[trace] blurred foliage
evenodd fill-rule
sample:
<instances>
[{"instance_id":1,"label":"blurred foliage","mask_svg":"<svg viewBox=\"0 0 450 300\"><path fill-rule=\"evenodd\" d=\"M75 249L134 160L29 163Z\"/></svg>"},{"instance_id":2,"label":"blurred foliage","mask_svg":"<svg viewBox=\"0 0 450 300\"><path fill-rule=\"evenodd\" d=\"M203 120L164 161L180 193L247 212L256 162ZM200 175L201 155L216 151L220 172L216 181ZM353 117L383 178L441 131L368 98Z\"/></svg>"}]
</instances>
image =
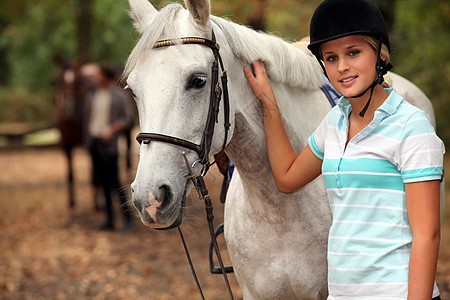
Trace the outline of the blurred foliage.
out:
<instances>
[{"instance_id":1,"label":"blurred foliage","mask_svg":"<svg viewBox=\"0 0 450 300\"><path fill-rule=\"evenodd\" d=\"M25 88L19 87L14 88L6 87L0 87L0 118L1 122L22 122L39 123L45 121L49 121L53 120L56 113L56 108L52 98L51 98L47 92L41 91L37 91L31 92Z\"/></svg>"},{"instance_id":2,"label":"blurred foliage","mask_svg":"<svg viewBox=\"0 0 450 300\"><path fill-rule=\"evenodd\" d=\"M26 0L24 1L10 1L6 4L2 4L2 9L6 6L6 11L15 11L10 15L4 12L0 17L3 21L2 34L0 41L0 49L6 52L6 59L10 75L7 83L13 87L22 87L32 90L44 90L53 89L58 67L54 61L57 56L67 60L73 60L78 57L77 46L76 18L79 14L77 0ZM93 61L107 61L121 65L131 49L133 32L127 13L128 5L126 1L104 1L93 1L92 10L92 39L89 59Z\"/></svg>"},{"instance_id":3,"label":"blurred foliage","mask_svg":"<svg viewBox=\"0 0 450 300\"><path fill-rule=\"evenodd\" d=\"M450 56L448 52L450 48L450 2L442 0L427 1L419 0L397 0L395 7L395 20L391 36L393 47L393 57L394 71L413 81L430 99L433 103L437 121L438 133L445 143L450 145L450 104L450 95L449 91L450 81Z\"/></svg>"},{"instance_id":4,"label":"blurred foliage","mask_svg":"<svg viewBox=\"0 0 450 300\"><path fill-rule=\"evenodd\" d=\"M2 97L12 98L27 92L32 99L38 90L50 97L55 85L58 68L54 60L57 55L71 61L78 57L76 20L80 13L78 0L24 0L18 1L0 0L0 65L0 85L15 92L6 93L2 89ZM433 102L436 112L439 135L446 141L450 143L450 120L447 116L450 108L449 81L450 61L447 52L450 48L450 2L446 0L373 0L383 12L390 30L395 72L409 79L421 88ZM308 34L310 17L321 0L212 0L212 13L238 23L278 35L290 41L295 41ZM92 0L89 57L89 61L106 61L122 67L138 36L132 27L128 12L128 0ZM158 9L175 0L151 0L154 6ZM2 116L2 121L11 119L12 115ZM52 101L46 100L41 100L44 107ZM10 101L2 101L0 104L3 112L5 103ZM21 121L29 118L22 115Z\"/></svg>"}]
</instances>

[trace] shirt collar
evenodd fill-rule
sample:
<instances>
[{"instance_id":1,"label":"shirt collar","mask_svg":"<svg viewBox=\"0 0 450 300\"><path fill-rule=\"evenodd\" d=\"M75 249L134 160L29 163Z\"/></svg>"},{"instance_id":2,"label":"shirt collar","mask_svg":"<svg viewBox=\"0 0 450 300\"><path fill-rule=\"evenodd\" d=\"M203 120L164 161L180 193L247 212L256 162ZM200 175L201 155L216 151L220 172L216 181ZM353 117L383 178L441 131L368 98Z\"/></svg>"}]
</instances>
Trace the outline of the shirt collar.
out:
<instances>
[{"instance_id":1,"label":"shirt collar","mask_svg":"<svg viewBox=\"0 0 450 300\"><path fill-rule=\"evenodd\" d=\"M348 98L347 98L343 96L338 100L337 105L338 109L340 110L342 114L348 118L352 110L352 107Z\"/></svg>"},{"instance_id":2,"label":"shirt collar","mask_svg":"<svg viewBox=\"0 0 450 300\"><path fill-rule=\"evenodd\" d=\"M389 115L391 115L395 113L400 105L403 99L400 95L396 93L396 91L392 88L385 88L385 90L389 95L388 97L378 109L379 111L383 111Z\"/></svg>"},{"instance_id":3,"label":"shirt collar","mask_svg":"<svg viewBox=\"0 0 450 300\"><path fill-rule=\"evenodd\" d=\"M383 103L377 110L378 111L382 111L388 114L388 115L392 115L397 110L403 99L393 88L385 88L385 90L389 95L388 97ZM345 97L342 97L338 100L337 105L339 109L344 115L348 117L352 109L349 99Z\"/></svg>"}]
</instances>

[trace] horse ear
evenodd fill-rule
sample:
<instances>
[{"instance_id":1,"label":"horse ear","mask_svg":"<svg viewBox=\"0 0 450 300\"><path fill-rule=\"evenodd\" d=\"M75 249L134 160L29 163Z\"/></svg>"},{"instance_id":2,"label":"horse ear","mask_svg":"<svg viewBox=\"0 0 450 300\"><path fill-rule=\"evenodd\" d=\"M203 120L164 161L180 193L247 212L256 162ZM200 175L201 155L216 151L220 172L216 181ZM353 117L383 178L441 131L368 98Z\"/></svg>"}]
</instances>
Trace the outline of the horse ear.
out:
<instances>
[{"instance_id":1,"label":"horse ear","mask_svg":"<svg viewBox=\"0 0 450 300\"><path fill-rule=\"evenodd\" d=\"M210 0L185 0L186 7L197 24L202 25L206 25L206 24L209 20L211 11L210 10Z\"/></svg>"},{"instance_id":2,"label":"horse ear","mask_svg":"<svg viewBox=\"0 0 450 300\"><path fill-rule=\"evenodd\" d=\"M130 16L134 21L134 26L141 34L143 31L143 29L148 22L152 15L157 13L157 11L153 6L148 0L129 0L130 10L129 14Z\"/></svg>"}]
</instances>

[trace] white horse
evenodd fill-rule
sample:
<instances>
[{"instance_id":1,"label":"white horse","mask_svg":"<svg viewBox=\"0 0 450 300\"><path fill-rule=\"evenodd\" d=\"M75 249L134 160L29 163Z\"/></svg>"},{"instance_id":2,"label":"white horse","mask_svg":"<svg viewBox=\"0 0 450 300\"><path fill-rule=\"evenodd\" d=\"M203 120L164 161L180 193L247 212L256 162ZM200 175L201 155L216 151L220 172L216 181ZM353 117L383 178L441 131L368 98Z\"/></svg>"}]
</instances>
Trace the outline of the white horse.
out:
<instances>
[{"instance_id":1,"label":"white horse","mask_svg":"<svg viewBox=\"0 0 450 300\"><path fill-rule=\"evenodd\" d=\"M295 149L300 152L306 144L308 137L330 109L330 105L320 88L323 83L321 70L314 58L309 52L291 45L279 38L258 32L211 15L209 0L186 0L187 11L180 4L170 4L158 12L147 0L129 0L133 19L141 37L128 59L124 75L137 103L141 131L168 135L195 143L200 143L208 112L210 91L212 50L199 44L180 45L155 49L153 45L160 40L188 37L200 37L211 39L214 31L229 80L230 108L230 128L225 151L236 167L228 192L225 208L225 238L236 276L246 299L327 299L327 262L326 254L328 230L331 223L331 216L323 180L319 178L295 193L282 193L277 190L268 162L263 125L261 104L255 97L241 70L256 60L264 61L278 99L286 130ZM181 153L185 151L190 163L198 159L197 152L159 141L141 144L139 163L135 180L131 185L133 203L138 210L143 223L153 228L162 229L178 226L185 218L185 198L192 186L187 176L187 169ZM220 151L224 138L223 109L221 105L218 123L215 127L210 154ZM407 82L400 77L393 76L394 84ZM195 171L200 172L200 164L194 164ZM422 101L428 106L429 101L425 97ZM433 116L431 107L427 112Z\"/></svg>"}]
</instances>

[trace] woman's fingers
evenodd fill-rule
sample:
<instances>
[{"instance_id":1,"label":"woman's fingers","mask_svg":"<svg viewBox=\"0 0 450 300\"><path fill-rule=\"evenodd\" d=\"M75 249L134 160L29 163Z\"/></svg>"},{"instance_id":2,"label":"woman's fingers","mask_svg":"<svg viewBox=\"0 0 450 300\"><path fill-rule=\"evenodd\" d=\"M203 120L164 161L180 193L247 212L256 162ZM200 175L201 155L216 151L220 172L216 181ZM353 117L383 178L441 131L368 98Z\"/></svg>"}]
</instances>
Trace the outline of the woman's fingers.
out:
<instances>
[{"instance_id":1,"label":"woman's fingers","mask_svg":"<svg viewBox=\"0 0 450 300\"><path fill-rule=\"evenodd\" d=\"M244 74L251 86L256 95L257 95L259 91L269 84L269 81L267 77L264 65L264 63L260 61L255 61L252 65L253 69L253 73L249 68L245 67L244 68Z\"/></svg>"},{"instance_id":2,"label":"woman's fingers","mask_svg":"<svg viewBox=\"0 0 450 300\"><path fill-rule=\"evenodd\" d=\"M265 66L263 62L261 61L254 61L252 65L254 69L255 75L258 74L264 74L265 72Z\"/></svg>"},{"instance_id":3,"label":"woman's fingers","mask_svg":"<svg viewBox=\"0 0 450 300\"><path fill-rule=\"evenodd\" d=\"M255 80L255 79L250 69L246 67L244 67L243 72L244 70L244 74L247 79L249 82Z\"/></svg>"},{"instance_id":4,"label":"woman's fingers","mask_svg":"<svg viewBox=\"0 0 450 300\"><path fill-rule=\"evenodd\" d=\"M252 63L254 73L250 69L246 67L243 69L245 77L246 77L256 97L264 103L262 104L268 104L273 105L276 101L271 85L269 81L265 67L263 62L259 61L256 61Z\"/></svg>"}]
</instances>

